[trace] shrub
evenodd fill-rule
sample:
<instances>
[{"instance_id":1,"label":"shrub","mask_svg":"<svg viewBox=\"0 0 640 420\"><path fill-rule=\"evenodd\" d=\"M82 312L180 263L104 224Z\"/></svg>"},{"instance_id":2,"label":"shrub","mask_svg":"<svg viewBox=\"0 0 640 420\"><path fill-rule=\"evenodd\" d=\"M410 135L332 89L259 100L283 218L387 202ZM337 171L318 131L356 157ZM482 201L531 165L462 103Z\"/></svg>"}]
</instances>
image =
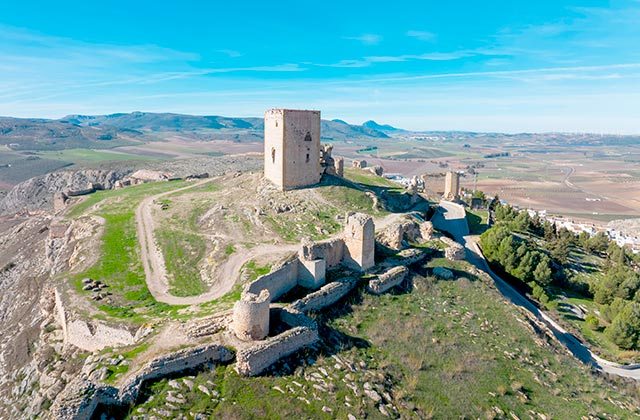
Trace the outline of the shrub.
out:
<instances>
[{"instance_id":1,"label":"shrub","mask_svg":"<svg viewBox=\"0 0 640 420\"><path fill-rule=\"evenodd\" d=\"M600 323L598 318L594 315L590 313L586 315L585 320L586 325L592 330L598 330L600 326Z\"/></svg>"},{"instance_id":2,"label":"shrub","mask_svg":"<svg viewBox=\"0 0 640 420\"><path fill-rule=\"evenodd\" d=\"M611 324L607 329L606 332L612 341L621 348L627 350L638 349L640 330L640 304L633 302L631 302L624 307L613 320Z\"/></svg>"}]
</instances>

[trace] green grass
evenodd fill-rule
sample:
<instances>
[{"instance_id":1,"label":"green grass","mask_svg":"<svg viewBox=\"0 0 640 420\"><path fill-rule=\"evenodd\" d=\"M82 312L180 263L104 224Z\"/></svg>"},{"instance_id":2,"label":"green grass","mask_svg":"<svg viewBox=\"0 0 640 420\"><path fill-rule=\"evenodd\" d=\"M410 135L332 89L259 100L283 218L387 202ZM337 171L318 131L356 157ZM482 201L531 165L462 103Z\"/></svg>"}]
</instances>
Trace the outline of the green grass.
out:
<instances>
[{"instance_id":1,"label":"green grass","mask_svg":"<svg viewBox=\"0 0 640 420\"><path fill-rule=\"evenodd\" d=\"M161 192L180 187L182 182L163 182L146 184L117 190L99 191L87 197L88 198L71 209L69 218L86 213L93 205L100 205L93 211L105 220L104 233L101 239L100 256L97 263L84 272L71 277L78 293L89 294L81 290L81 279L87 277L104 282L109 286L107 290L112 293L113 303L99 304L99 309L109 316L128 320L135 323L144 323L149 317L166 316L174 316L182 306L172 306L155 301L147 288L143 269L139 254L139 247L137 238L134 213L137 206L144 197Z\"/></svg>"},{"instance_id":2,"label":"green grass","mask_svg":"<svg viewBox=\"0 0 640 420\"><path fill-rule=\"evenodd\" d=\"M269 264L262 266L258 265L254 260L249 260L251 261L246 262L242 270L246 273L248 278L248 282L251 282L255 280L259 277L263 275L268 274L271 270L271 265Z\"/></svg>"},{"instance_id":3,"label":"green grass","mask_svg":"<svg viewBox=\"0 0 640 420\"><path fill-rule=\"evenodd\" d=\"M159 246L164 256L171 294L175 296L195 296L204 293L206 289L200 274L199 266L205 255L206 249L206 244L204 239L200 235L172 229L168 228L161 228L155 230L155 236Z\"/></svg>"},{"instance_id":4,"label":"green grass","mask_svg":"<svg viewBox=\"0 0 640 420\"><path fill-rule=\"evenodd\" d=\"M117 379L119 377L129 371L129 363L122 363L122 362L117 365L113 365L107 366L107 376L104 382L110 383L114 383ZM122 360L130 361L140 354L146 351L150 347L150 343L144 342L120 354L125 358Z\"/></svg>"},{"instance_id":5,"label":"green grass","mask_svg":"<svg viewBox=\"0 0 640 420\"><path fill-rule=\"evenodd\" d=\"M213 418L346 418L349 413L359 418L383 418L377 406L363 391L367 387L374 389L398 410L392 417L409 418L513 418L538 418L537 412L549 418L579 418L583 416L622 418L637 415L637 405L622 386L613 386L559 349L538 338L519 312L501 299L496 291L470 274L464 274L469 280L437 281L430 277L415 277L412 292L350 298L346 307L335 305L319 318L323 340L319 351L304 351L303 358L312 362L293 362L293 368L281 368L283 373L252 378L239 377L232 366L218 366L214 370L197 374L193 380L196 385L191 392L184 385L180 391L186 401L177 411L199 413ZM170 388L164 379L152 385L153 398L134 408L132 414L141 406L148 416L164 407ZM197 390L199 384L215 392L212 398ZM466 268L465 262L446 265L461 270ZM431 266L442 264L443 260L430 261ZM325 390L316 388L323 382Z\"/></svg>"},{"instance_id":6,"label":"green grass","mask_svg":"<svg viewBox=\"0 0 640 420\"><path fill-rule=\"evenodd\" d=\"M308 212L304 214L302 220L293 220L285 214L281 215L266 216L265 219L274 231L284 240L288 242L296 242L304 237L308 237L314 240L324 239L340 230L341 224L334 218L339 212L337 208L327 208L320 211ZM324 195L327 192L324 189L320 192Z\"/></svg>"},{"instance_id":7,"label":"green grass","mask_svg":"<svg viewBox=\"0 0 640 420\"><path fill-rule=\"evenodd\" d=\"M357 183L361 184L366 187L383 187L393 189L402 189L402 186L386 178L373 174L367 170L360 169L356 168L346 168L344 172L345 178Z\"/></svg>"},{"instance_id":8,"label":"green grass","mask_svg":"<svg viewBox=\"0 0 640 420\"><path fill-rule=\"evenodd\" d=\"M488 228L488 219L489 215L488 211L484 210L466 210L466 216L467 222L469 226L469 230L471 234L481 234L485 232Z\"/></svg>"},{"instance_id":9,"label":"green grass","mask_svg":"<svg viewBox=\"0 0 640 420\"><path fill-rule=\"evenodd\" d=\"M231 244L228 244L225 248L224 252L226 256L229 256L236 252L236 248Z\"/></svg>"}]
</instances>

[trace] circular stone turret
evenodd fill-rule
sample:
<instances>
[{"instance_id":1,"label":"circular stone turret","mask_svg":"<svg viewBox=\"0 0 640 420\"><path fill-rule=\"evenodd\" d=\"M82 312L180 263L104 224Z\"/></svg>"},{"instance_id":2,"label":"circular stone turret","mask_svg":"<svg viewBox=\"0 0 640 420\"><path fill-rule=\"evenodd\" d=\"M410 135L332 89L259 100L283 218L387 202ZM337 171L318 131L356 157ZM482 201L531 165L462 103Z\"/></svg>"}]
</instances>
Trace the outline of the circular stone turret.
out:
<instances>
[{"instance_id":1,"label":"circular stone turret","mask_svg":"<svg viewBox=\"0 0 640 420\"><path fill-rule=\"evenodd\" d=\"M262 340L268 335L269 329L270 303L270 295L268 289L263 289L259 295L248 292L244 292L240 300L236 302L234 307L232 328L236 336L242 340L248 341L255 340Z\"/></svg>"}]
</instances>

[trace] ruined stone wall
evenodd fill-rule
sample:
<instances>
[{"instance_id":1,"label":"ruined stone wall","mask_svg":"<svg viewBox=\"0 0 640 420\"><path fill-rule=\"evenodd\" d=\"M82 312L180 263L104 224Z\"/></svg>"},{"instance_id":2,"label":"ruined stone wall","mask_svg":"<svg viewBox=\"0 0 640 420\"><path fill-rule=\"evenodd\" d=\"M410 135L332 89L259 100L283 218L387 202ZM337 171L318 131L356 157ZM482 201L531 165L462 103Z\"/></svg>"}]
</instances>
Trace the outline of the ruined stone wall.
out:
<instances>
[{"instance_id":1,"label":"ruined stone wall","mask_svg":"<svg viewBox=\"0 0 640 420\"><path fill-rule=\"evenodd\" d=\"M258 295L251 293L243 293L242 298L235 303L233 314L232 328L236 336L242 340L262 340L268 335L269 331L270 305L270 296L267 289L263 289Z\"/></svg>"},{"instance_id":2,"label":"ruined stone wall","mask_svg":"<svg viewBox=\"0 0 640 420\"><path fill-rule=\"evenodd\" d=\"M381 231L376 233L376 240L381 244L393 250L400 250L406 248L408 242L422 242L430 239L433 228L431 222L420 222L410 218L391 224Z\"/></svg>"},{"instance_id":3,"label":"ruined stone wall","mask_svg":"<svg viewBox=\"0 0 640 420\"><path fill-rule=\"evenodd\" d=\"M245 293L249 292L258 296L263 289L268 289L272 301L275 300L296 286L298 277L299 262L297 258L286 262L278 267L275 268L269 273L260 277L245 287Z\"/></svg>"},{"instance_id":4,"label":"ruined stone wall","mask_svg":"<svg viewBox=\"0 0 640 420\"><path fill-rule=\"evenodd\" d=\"M196 368L208 363L216 363L214 364L227 363L233 359L233 353L226 348L217 344L207 344L190 349L186 349L152 360L123 386L119 394L120 401L126 404L130 404L134 402L138 395L140 388L145 381L158 379L174 373Z\"/></svg>"},{"instance_id":5,"label":"ruined stone wall","mask_svg":"<svg viewBox=\"0 0 640 420\"><path fill-rule=\"evenodd\" d=\"M341 264L344 257L344 241L341 237L327 240L315 242L303 242L299 255L301 259L309 261L320 259L325 260L327 269Z\"/></svg>"},{"instance_id":6,"label":"ruined stone wall","mask_svg":"<svg viewBox=\"0 0 640 420\"><path fill-rule=\"evenodd\" d=\"M345 278L338 281L327 284L315 292L311 293L291 304L291 309L305 313L312 311L316 311L333 304L343 297L357 285L357 280L353 278Z\"/></svg>"},{"instance_id":7,"label":"ruined stone wall","mask_svg":"<svg viewBox=\"0 0 640 420\"><path fill-rule=\"evenodd\" d=\"M55 290L55 308L56 320L61 326L65 344L72 345L84 350L93 352L108 347L115 347L131 345L135 343L145 332L144 328L140 328L135 335L123 327L118 328L110 326L100 321L89 319L90 320L81 319L76 315L68 311L65 307L62 294L57 290Z\"/></svg>"},{"instance_id":8,"label":"ruined stone wall","mask_svg":"<svg viewBox=\"0 0 640 420\"><path fill-rule=\"evenodd\" d=\"M447 245L447 247L445 250L445 257L452 261L456 261L465 259L465 255L466 253L464 247L458 243L451 239L445 236L443 236L439 239Z\"/></svg>"},{"instance_id":9,"label":"ruined stone wall","mask_svg":"<svg viewBox=\"0 0 640 420\"><path fill-rule=\"evenodd\" d=\"M239 351L236 355L236 369L239 374L247 376L254 376L261 373L278 360L295 352L306 346L312 345L319 340L317 331L309 328L301 327L295 327L275 337L265 340L254 346Z\"/></svg>"},{"instance_id":10,"label":"ruined stone wall","mask_svg":"<svg viewBox=\"0 0 640 420\"><path fill-rule=\"evenodd\" d=\"M374 294L381 294L394 287L402 283L409 271L407 267L403 266L398 266L390 269L381 274L376 278L369 281L368 286L368 291Z\"/></svg>"},{"instance_id":11,"label":"ruined stone wall","mask_svg":"<svg viewBox=\"0 0 640 420\"><path fill-rule=\"evenodd\" d=\"M459 195L460 188L459 183L459 173L450 171L446 173L445 184L445 190L444 195L445 199L451 200L455 200Z\"/></svg>"},{"instance_id":12,"label":"ruined stone wall","mask_svg":"<svg viewBox=\"0 0 640 420\"><path fill-rule=\"evenodd\" d=\"M208 363L227 363L233 359L233 353L224 347L216 344L210 344L188 349L181 350L155 359L148 363L134 376L125 383L120 390L112 386L100 385L95 377L95 373L84 373L69 383L56 399L51 409L51 417L57 420L81 420L91 418L98 404L121 406L128 406L134 403L138 396L142 386L146 381L159 379L166 376L183 371L197 368Z\"/></svg>"},{"instance_id":13,"label":"ruined stone wall","mask_svg":"<svg viewBox=\"0 0 640 420\"><path fill-rule=\"evenodd\" d=\"M340 157L336 157L335 159L334 157L334 162L335 174L340 177L344 177L344 158Z\"/></svg>"},{"instance_id":14,"label":"ruined stone wall","mask_svg":"<svg viewBox=\"0 0 640 420\"><path fill-rule=\"evenodd\" d=\"M381 265L383 267L408 266L416 263L425 259L428 256L422 250L414 248L410 248L399 252L394 256L386 259Z\"/></svg>"},{"instance_id":15,"label":"ruined stone wall","mask_svg":"<svg viewBox=\"0 0 640 420\"><path fill-rule=\"evenodd\" d=\"M373 220L370 216L360 213L348 214L344 231L345 254L343 261L345 265L358 270L364 271L374 266L375 238L375 228Z\"/></svg>"}]
</instances>

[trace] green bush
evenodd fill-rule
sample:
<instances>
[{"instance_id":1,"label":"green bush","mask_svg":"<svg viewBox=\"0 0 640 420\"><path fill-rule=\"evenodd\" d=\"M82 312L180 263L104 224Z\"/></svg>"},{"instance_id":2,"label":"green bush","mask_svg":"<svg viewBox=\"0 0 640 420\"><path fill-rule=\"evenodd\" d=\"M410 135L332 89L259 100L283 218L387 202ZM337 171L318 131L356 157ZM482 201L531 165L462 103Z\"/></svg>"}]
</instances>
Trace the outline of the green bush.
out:
<instances>
[{"instance_id":1,"label":"green bush","mask_svg":"<svg viewBox=\"0 0 640 420\"><path fill-rule=\"evenodd\" d=\"M621 348L627 350L633 350L638 349L638 347L640 336L640 304L634 302L630 302L620 311L606 331L610 339Z\"/></svg>"},{"instance_id":2,"label":"green bush","mask_svg":"<svg viewBox=\"0 0 640 420\"><path fill-rule=\"evenodd\" d=\"M598 318L594 315L590 313L586 315L585 320L585 324L592 330L598 330L600 326L600 323Z\"/></svg>"}]
</instances>

